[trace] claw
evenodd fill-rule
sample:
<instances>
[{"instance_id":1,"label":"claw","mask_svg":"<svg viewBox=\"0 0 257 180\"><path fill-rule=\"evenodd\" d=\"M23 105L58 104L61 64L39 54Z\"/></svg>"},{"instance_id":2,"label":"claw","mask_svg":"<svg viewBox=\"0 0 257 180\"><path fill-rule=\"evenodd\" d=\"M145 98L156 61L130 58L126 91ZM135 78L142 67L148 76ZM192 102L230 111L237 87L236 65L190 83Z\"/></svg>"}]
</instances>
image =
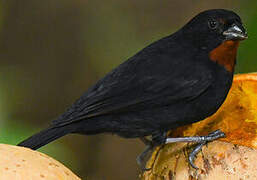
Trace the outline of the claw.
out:
<instances>
[{"instance_id":1,"label":"claw","mask_svg":"<svg viewBox=\"0 0 257 180\"><path fill-rule=\"evenodd\" d=\"M196 169L200 169L194 164L194 161L196 157L196 156L202 148L207 142L205 140L205 142L198 144L194 149L189 155L188 159L191 166Z\"/></svg>"},{"instance_id":2,"label":"claw","mask_svg":"<svg viewBox=\"0 0 257 180\"><path fill-rule=\"evenodd\" d=\"M151 168L147 168L145 167L146 163L146 156L150 153L148 152L152 151L153 147L151 145L147 145L144 151L138 156L137 156L136 160L142 171L146 171L151 170Z\"/></svg>"},{"instance_id":3,"label":"claw","mask_svg":"<svg viewBox=\"0 0 257 180\"><path fill-rule=\"evenodd\" d=\"M136 158L137 162L140 167L142 171L147 171L152 169L152 167L148 168L144 167L146 166L147 156L147 155L151 154L148 152L151 152L154 148L154 147L165 144L166 139L166 133L164 132L157 132L152 135L152 140L147 139L146 137L142 137L140 138L141 140L146 146L145 150Z\"/></svg>"},{"instance_id":4,"label":"claw","mask_svg":"<svg viewBox=\"0 0 257 180\"><path fill-rule=\"evenodd\" d=\"M207 142L215 140L220 138L225 137L225 133L219 130L215 130L217 131L212 132L206 136L203 136L203 138L202 142L199 142L198 144L189 155L188 159L191 166L196 169L200 169L194 164L194 161L196 157L196 156L205 144L207 144Z\"/></svg>"},{"instance_id":5,"label":"claw","mask_svg":"<svg viewBox=\"0 0 257 180\"><path fill-rule=\"evenodd\" d=\"M207 137L212 137L216 139L220 138L225 137L225 133L218 129L219 130L214 131L207 135Z\"/></svg>"},{"instance_id":6,"label":"claw","mask_svg":"<svg viewBox=\"0 0 257 180\"><path fill-rule=\"evenodd\" d=\"M199 169L194 163L195 156L192 156L190 152L189 158L188 156L189 164L195 169Z\"/></svg>"},{"instance_id":7,"label":"claw","mask_svg":"<svg viewBox=\"0 0 257 180\"><path fill-rule=\"evenodd\" d=\"M208 134L208 136L214 136L220 134L221 133L225 134L220 130L219 129L217 130L216 130Z\"/></svg>"}]
</instances>

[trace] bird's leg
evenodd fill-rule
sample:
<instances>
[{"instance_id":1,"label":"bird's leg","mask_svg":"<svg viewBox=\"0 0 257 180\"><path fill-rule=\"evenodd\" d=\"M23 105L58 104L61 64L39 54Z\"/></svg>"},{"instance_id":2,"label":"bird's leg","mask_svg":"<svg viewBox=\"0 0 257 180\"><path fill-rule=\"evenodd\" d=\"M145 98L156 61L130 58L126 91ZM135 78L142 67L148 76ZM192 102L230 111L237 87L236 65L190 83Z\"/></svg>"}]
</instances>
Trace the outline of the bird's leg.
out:
<instances>
[{"instance_id":1,"label":"bird's leg","mask_svg":"<svg viewBox=\"0 0 257 180\"><path fill-rule=\"evenodd\" d=\"M150 168L148 169L149 168L145 168L146 163L147 159L148 158L146 158L148 154L152 151L153 147L153 145L152 141L148 139L145 137L140 137L140 139L146 146L145 150L139 155L138 155L136 159L138 164L140 167L142 171L150 170Z\"/></svg>"},{"instance_id":2,"label":"bird's leg","mask_svg":"<svg viewBox=\"0 0 257 180\"><path fill-rule=\"evenodd\" d=\"M162 145L166 143L167 135L166 137L166 132L157 132L153 134L152 137L152 143L155 147L156 146Z\"/></svg>"},{"instance_id":3,"label":"bird's leg","mask_svg":"<svg viewBox=\"0 0 257 180\"><path fill-rule=\"evenodd\" d=\"M146 147L144 151L139 155L138 155L136 159L138 164L140 167L142 171L146 171L151 169L152 168L147 168L145 167L146 165L147 158L146 158L148 154L152 151L154 147L153 146L149 144L150 145L146 145Z\"/></svg>"},{"instance_id":4,"label":"bird's leg","mask_svg":"<svg viewBox=\"0 0 257 180\"><path fill-rule=\"evenodd\" d=\"M146 147L144 151L137 157L137 162L143 171L148 170L152 169L150 168L145 168L146 161L146 157L154 148L154 147L165 144L179 142L193 142L198 143L197 145L189 155L188 159L190 164L193 168L197 169L199 168L194 165L194 161L196 156L202 148L208 142L224 137L225 137L225 133L219 130L210 133L206 136L200 136L186 137L168 138L166 137L166 133L161 133L159 132L152 135L152 141L147 139L148 138L143 137L139 138L146 144Z\"/></svg>"},{"instance_id":5,"label":"bird's leg","mask_svg":"<svg viewBox=\"0 0 257 180\"><path fill-rule=\"evenodd\" d=\"M199 168L194 165L194 160L197 154L207 142L215 140L219 138L225 137L225 133L219 130L215 130L217 131L212 132L206 136L199 136L187 137L169 138L166 139L165 144L177 142L194 142L199 144L194 148L194 149L189 155L189 162L192 167L196 169L198 169Z\"/></svg>"},{"instance_id":6,"label":"bird's leg","mask_svg":"<svg viewBox=\"0 0 257 180\"><path fill-rule=\"evenodd\" d=\"M145 168L146 162L148 158L147 157L154 148L154 147L165 144L166 140L166 133L161 132L157 132L152 135L152 140L150 140L145 137L140 137L140 139L146 146L145 150L137 157L137 163L138 163L140 167L143 171L149 170L152 168Z\"/></svg>"}]
</instances>

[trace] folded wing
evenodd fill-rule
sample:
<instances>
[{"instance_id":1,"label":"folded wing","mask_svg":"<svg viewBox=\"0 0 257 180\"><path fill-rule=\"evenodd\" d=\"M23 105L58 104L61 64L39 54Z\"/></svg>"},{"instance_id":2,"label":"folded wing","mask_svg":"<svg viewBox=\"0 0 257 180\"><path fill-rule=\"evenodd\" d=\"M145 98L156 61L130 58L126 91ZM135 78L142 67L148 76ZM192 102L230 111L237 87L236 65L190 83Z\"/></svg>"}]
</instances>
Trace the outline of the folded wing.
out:
<instances>
[{"instance_id":1,"label":"folded wing","mask_svg":"<svg viewBox=\"0 0 257 180\"><path fill-rule=\"evenodd\" d=\"M187 59L180 58L181 62L173 61L168 56L160 55L150 59L138 59L135 57L122 64L107 75L91 88L62 115L58 119L53 122L54 125L61 126L85 119L110 113L120 113L135 110L141 110L138 108L154 108L159 106L172 104L178 101L185 100L189 101L197 97L207 90L212 83L213 79L212 73L206 69L202 63L197 62L193 64L187 62ZM159 61L157 63L153 61Z\"/></svg>"}]
</instances>

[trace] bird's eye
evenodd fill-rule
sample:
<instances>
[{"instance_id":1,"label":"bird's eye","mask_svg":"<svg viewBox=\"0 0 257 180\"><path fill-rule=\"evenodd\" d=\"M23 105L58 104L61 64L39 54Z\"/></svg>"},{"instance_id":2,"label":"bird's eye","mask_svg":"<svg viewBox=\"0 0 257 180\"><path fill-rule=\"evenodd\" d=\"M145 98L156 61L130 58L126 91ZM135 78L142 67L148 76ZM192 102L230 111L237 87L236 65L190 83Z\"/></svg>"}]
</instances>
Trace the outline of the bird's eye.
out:
<instances>
[{"instance_id":1,"label":"bird's eye","mask_svg":"<svg viewBox=\"0 0 257 180\"><path fill-rule=\"evenodd\" d=\"M216 29L218 25L218 22L214 20L210 20L208 23L209 27L212 29Z\"/></svg>"}]
</instances>

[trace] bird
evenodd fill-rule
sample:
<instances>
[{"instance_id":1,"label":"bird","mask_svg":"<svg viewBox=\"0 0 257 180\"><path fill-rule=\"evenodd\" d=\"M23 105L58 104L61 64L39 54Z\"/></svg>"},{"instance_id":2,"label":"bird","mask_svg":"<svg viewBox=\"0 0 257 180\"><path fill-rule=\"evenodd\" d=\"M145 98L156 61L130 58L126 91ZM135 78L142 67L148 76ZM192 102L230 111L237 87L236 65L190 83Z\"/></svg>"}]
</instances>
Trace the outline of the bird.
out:
<instances>
[{"instance_id":1,"label":"bird","mask_svg":"<svg viewBox=\"0 0 257 180\"><path fill-rule=\"evenodd\" d=\"M166 136L167 132L176 128L203 120L216 112L223 103L227 96L232 84L234 71L237 57L237 52L240 41L245 40L248 36L241 19L239 15L230 10L222 9L210 9L199 13L178 30L172 34L162 38L156 41L144 48L112 70L99 80L91 87L62 114L51 123L49 127L32 136L17 145L27 147L35 150L67 134L74 133L88 135L93 135L101 133L109 133L117 135L124 138L139 138L146 144L146 148L141 155L137 157L138 164L144 169L143 161L147 153L155 147L169 143L178 142L193 142L197 143L196 148L190 153L188 161L192 167L197 168L193 162L196 155L205 143L226 136L221 130L217 130L205 136L186 137L170 138Z\"/></svg>"}]
</instances>

